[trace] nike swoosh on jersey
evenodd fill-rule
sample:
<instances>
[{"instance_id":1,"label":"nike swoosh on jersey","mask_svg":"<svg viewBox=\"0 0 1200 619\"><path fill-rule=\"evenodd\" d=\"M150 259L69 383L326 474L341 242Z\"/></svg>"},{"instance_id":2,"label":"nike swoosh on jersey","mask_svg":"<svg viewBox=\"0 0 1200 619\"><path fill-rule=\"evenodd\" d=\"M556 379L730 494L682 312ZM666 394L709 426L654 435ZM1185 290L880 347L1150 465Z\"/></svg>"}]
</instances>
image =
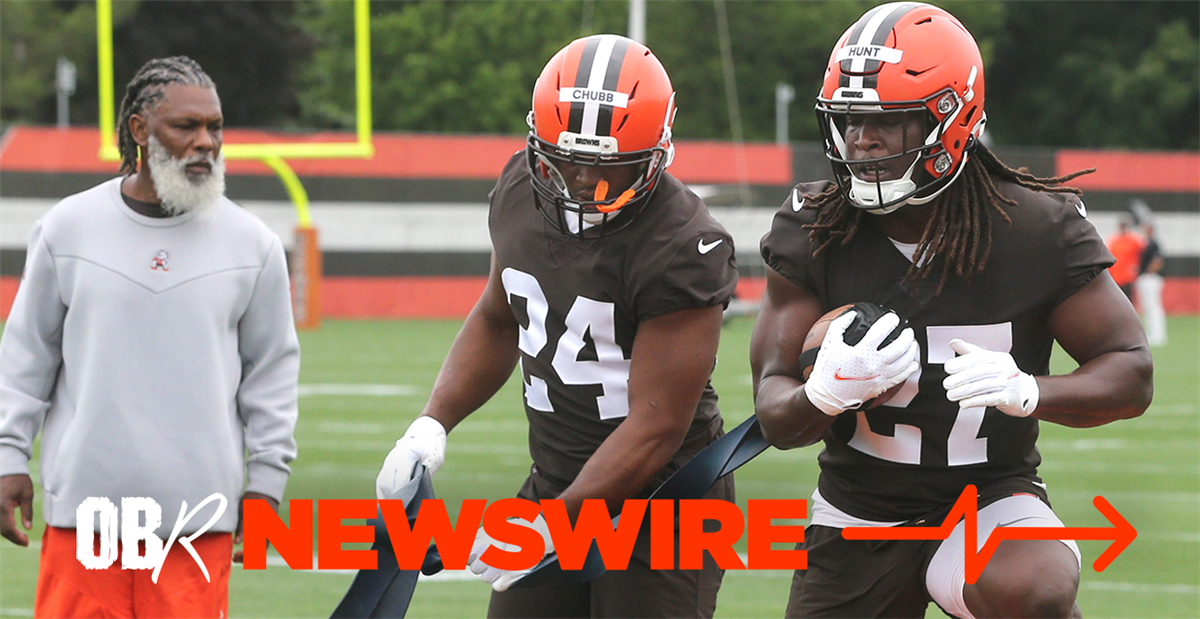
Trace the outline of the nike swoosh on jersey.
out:
<instances>
[{"instance_id":1,"label":"nike swoosh on jersey","mask_svg":"<svg viewBox=\"0 0 1200 619\"><path fill-rule=\"evenodd\" d=\"M794 212L799 212L803 207L805 202L805 198L798 198L798 191L794 189L792 196L792 207Z\"/></svg>"},{"instance_id":2,"label":"nike swoosh on jersey","mask_svg":"<svg viewBox=\"0 0 1200 619\"><path fill-rule=\"evenodd\" d=\"M1087 214L1085 205L1080 200L1075 206L1076 210L1082 216L1080 217L1086 218Z\"/></svg>"},{"instance_id":3,"label":"nike swoosh on jersey","mask_svg":"<svg viewBox=\"0 0 1200 619\"><path fill-rule=\"evenodd\" d=\"M844 381L853 381L870 380L878 377L879 375L866 376L858 377L853 377L841 376L840 369L834 372L834 376L835 380Z\"/></svg>"},{"instance_id":4,"label":"nike swoosh on jersey","mask_svg":"<svg viewBox=\"0 0 1200 619\"><path fill-rule=\"evenodd\" d=\"M707 244L701 239L698 244L698 250L701 255L706 254L722 243L724 239L719 239L711 244Z\"/></svg>"},{"instance_id":5,"label":"nike swoosh on jersey","mask_svg":"<svg viewBox=\"0 0 1200 619\"><path fill-rule=\"evenodd\" d=\"M1036 519L1036 516L1028 516L1013 520L1009 522L1003 523L996 524L996 528L1007 527L1020 522L1027 520Z\"/></svg>"}]
</instances>

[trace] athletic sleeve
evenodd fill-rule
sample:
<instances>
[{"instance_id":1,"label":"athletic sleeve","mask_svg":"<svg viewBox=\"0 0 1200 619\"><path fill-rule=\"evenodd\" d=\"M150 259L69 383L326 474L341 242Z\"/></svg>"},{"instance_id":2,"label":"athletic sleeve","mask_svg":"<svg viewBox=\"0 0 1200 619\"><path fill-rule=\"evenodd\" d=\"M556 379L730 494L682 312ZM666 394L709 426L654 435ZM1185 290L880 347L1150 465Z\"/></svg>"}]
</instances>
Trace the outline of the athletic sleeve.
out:
<instances>
[{"instance_id":1,"label":"athletic sleeve","mask_svg":"<svg viewBox=\"0 0 1200 619\"><path fill-rule=\"evenodd\" d=\"M737 284L738 277L733 240L724 230L704 233L692 237L691 241L681 244L663 272L659 283L645 290L639 303L638 320L642 321L676 311L727 305L732 298Z\"/></svg>"},{"instance_id":2,"label":"athletic sleeve","mask_svg":"<svg viewBox=\"0 0 1200 619\"><path fill-rule=\"evenodd\" d=\"M246 489L281 501L290 471L289 464L298 454L293 432L298 418L297 398L300 352L293 319L286 262L279 238L274 238L252 294L250 302L238 325L239 347L242 365L242 377L237 396L239 414L245 429L245 444L248 455L248 483Z\"/></svg>"},{"instance_id":3,"label":"athletic sleeve","mask_svg":"<svg viewBox=\"0 0 1200 619\"><path fill-rule=\"evenodd\" d=\"M1063 250L1063 282L1052 304L1054 308L1115 263L1115 259L1091 223L1085 218L1086 208L1079 197L1069 194L1066 199L1066 205L1061 210L1061 234Z\"/></svg>"},{"instance_id":4,"label":"athletic sleeve","mask_svg":"<svg viewBox=\"0 0 1200 619\"><path fill-rule=\"evenodd\" d=\"M40 220L34 226L27 253L22 279L0 341L0 476L29 473L28 462L32 455L33 443L51 403L51 398L62 363L62 332L67 309L60 294L53 256L44 236Z\"/></svg>"}]
</instances>

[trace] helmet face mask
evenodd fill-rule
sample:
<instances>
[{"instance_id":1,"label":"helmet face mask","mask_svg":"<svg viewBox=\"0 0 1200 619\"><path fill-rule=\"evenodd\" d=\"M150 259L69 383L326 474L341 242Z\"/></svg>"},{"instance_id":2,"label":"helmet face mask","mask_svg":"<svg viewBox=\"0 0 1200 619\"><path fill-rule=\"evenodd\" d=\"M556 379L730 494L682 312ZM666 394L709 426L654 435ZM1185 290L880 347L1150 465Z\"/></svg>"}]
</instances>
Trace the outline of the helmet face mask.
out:
<instances>
[{"instance_id":1,"label":"helmet face mask","mask_svg":"<svg viewBox=\"0 0 1200 619\"><path fill-rule=\"evenodd\" d=\"M674 117L674 95L668 75L647 47L617 35L599 35L576 40L561 50L547 63L534 89L533 108L527 120L531 130L526 145L526 160L533 184L535 205L552 226L565 234L583 238L599 238L629 225L649 200L661 176L673 157L671 127ZM592 184L583 186L575 176L581 166L594 167L585 174Z\"/></svg>"},{"instance_id":2,"label":"helmet face mask","mask_svg":"<svg viewBox=\"0 0 1200 619\"><path fill-rule=\"evenodd\" d=\"M941 122L929 112L925 101L889 102L885 108L878 105L833 104L821 100L816 107L828 157L840 186L851 203L874 214L885 214L893 212L906 204L922 204L929 201L957 175L948 175L936 179L926 170L931 168L945 172L950 164L950 156L943 151L942 140L946 122ZM852 146L846 142L850 125L874 122L887 117L893 117L882 124L920 126L919 132L902 129L896 132L901 141L883 155L874 157L852 157ZM932 98L940 100L942 92ZM953 119L952 113L945 118Z\"/></svg>"},{"instance_id":3,"label":"helmet face mask","mask_svg":"<svg viewBox=\"0 0 1200 619\"><path fill-rule=\"evenodd\" d=\"M897 2L872 8L843 34L831 55L816 110L826 152L844 197L854 206L875 214L892 213L906 204L928 204L958 177L985 126L982 62L974 38L953 16L938 7L912 2ZM872 160L852 155L853 145L847 144L847 124L856 117L896 113L918 116L925 124L919 139L910 139L906 132L903 144ZM912 163L902 175L869 173L894 167L899 158L912 158Z\"/></svg>"},{"instance_id":4,"label":"helmet face mask","mask_svg":"<svg viewBox=\"0 0 1200 619\"><path fill-rule=\"evenodd\" d=\"M533 181L535 204L544 217L558 230L583 238L597 238L616 231L628 224L649 198L664 166L666 151L659 147L643 151L610 155L592 154L563 150L542 140L532 133L527 140L526 157ZM637 168L618 172L615 176L633 176L633 182L629 187L584 188L592 195L592 199L584 199L574 191L572 186L563 175L563 167L588 166L597 168L595 175L602 178L614 175L614 168Z\"/></svg>"}]
</instances>

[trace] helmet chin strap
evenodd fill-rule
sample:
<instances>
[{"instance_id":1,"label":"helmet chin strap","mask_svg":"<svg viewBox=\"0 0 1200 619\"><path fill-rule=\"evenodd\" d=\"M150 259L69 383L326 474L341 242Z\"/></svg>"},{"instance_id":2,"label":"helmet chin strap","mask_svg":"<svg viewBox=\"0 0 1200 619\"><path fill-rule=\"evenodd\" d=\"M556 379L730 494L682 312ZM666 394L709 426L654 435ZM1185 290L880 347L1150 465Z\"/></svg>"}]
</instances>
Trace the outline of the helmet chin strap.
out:
<instances>
[{"instance_id":1,"label":"helmet chin strap","mask_svg":"<svg viewBox=\"0 0 1200 619\"><path fill-rule=\"evenodd\" d=\"M892 213L906 205L923 205L933 200L958 178L965 167L968 155L964 150L963 158L958 167L947 181L939 188L928 195L921 197L911 195L906 199L890 206L872 209L871 205L884 204L907 194L916 194L917 186L911 179L917 165L921 160L920 156L912 163L902 178L890 181L866 181L859 179L851 172L851 185L850 197L859 204L864 206L869 213L876 215L884 215ZM963 108L960 102L955 111L944 119L925 139L926 146L934 144L938 139L941 127L947 126L955 120ZM976 138L981 134L986 123L986 115L982 115L971 137ZM839 140L839 146L844 147L844 143ZM835 139L840 136L834 133Z\"/></svg>"},{"instance_id":2,"label":"helmet chin strap","mask_svg":"<svg viewBox=\"0 0 1200 619\"><path fill-rule=\"evenodd\" d=\"M850 196L852 200L865 207L868 213L879 215L891 214L909 202L904 201L885 207L872 207L872 205L885 204L899 197L915 192L917 188L911 177L920 158L916 158L902 178L889 181L865 181L860 179L851 172L851 185Z\"/></svg>"}]
</instances>

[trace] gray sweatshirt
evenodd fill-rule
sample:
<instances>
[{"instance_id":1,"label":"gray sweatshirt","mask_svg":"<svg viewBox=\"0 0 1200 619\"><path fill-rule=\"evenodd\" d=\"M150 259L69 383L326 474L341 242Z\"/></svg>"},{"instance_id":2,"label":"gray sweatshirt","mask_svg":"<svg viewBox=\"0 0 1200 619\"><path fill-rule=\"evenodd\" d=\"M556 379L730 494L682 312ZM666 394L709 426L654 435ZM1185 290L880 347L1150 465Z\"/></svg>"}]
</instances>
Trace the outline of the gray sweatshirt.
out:
<instances>
[{"instance_id":1,"label":"gray sweatshirt","mask_svg":"<svg viewBox=\"0 0 1200 619\"><path fill-rule=\"evenodd\" d=\"M61 201L34 226L20 288L0 342L0 475L27 473L34 437L44 427L41 451L44 518L52 527L76 527L76 508L86 497L106 497L119 507L123 497L151 497L163 508L163 521L156 534L166 540L185 500L189 511L211 494L222 493L230 503L212 531L233 531L237 523L237 505L244 490L281 499L296 451L297 387L300 357L291 309L286 261L280 240L263 223L228 200L206 212L161 219L140 216L123 203L118 178ZM183 533L198 530L216 510L215 502L191 518Z\"/></svg>"}]
</instances>

